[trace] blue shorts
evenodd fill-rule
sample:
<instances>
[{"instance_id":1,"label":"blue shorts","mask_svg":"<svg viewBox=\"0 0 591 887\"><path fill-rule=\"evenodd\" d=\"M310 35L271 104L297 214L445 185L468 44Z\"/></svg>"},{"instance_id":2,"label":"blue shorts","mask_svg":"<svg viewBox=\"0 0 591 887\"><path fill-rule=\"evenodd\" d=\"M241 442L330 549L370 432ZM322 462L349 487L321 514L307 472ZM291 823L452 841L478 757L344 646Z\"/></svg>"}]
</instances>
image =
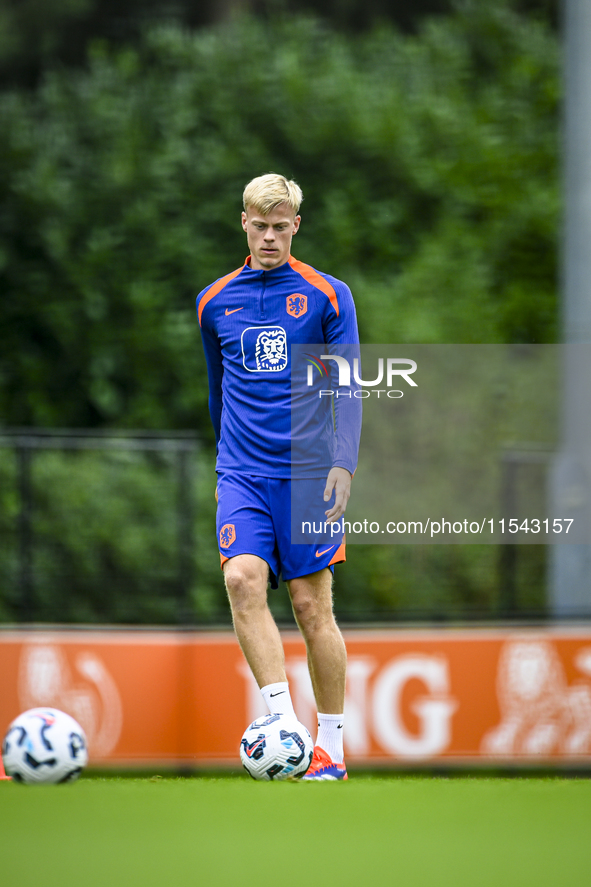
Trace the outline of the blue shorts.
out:
<instances>
[{"instance_id":1,"label":"blue shorts","mask_svg":"<svg viewBox=\"0 0 591 887\"><path fill-rule=\"evenodd\" d=\"M345 561L345 546L342 532L329 540L315 544L292 544L291 501L292 480L280 479L233 473L218 475L218 503L216 524L218 544L222 566L230 558L240 554L253 554L266 561L270 569L272 587L277 588L279 576L285 581L312 574L327 567L334 571L334 564ZM314 505L320 520L325 520L324 513L333 502L323 502L324 481L316 480L307 482L295 481L301 488L301 495L312 495L318 500Z\"/></svg>"}]
</instances>

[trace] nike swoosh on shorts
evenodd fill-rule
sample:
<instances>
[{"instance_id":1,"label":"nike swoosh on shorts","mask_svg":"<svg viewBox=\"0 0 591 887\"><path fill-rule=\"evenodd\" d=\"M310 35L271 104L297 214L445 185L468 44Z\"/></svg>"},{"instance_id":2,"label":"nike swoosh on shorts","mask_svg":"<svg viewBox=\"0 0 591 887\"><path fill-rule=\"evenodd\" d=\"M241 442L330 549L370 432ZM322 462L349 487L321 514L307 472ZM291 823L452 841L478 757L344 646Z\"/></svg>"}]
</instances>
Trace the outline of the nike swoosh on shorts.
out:
<instances>
[{"instance_id":1,"label":"nike swoosh on shorts","mask_svg":"<svg viewBox=\"0 0 591 887\"><path fill-rule=\"evenodd\" d=\"M316 557L319 557L326 553L327 553L332 550L335 546L330 546L330 547L322 551L317 551L315 554Z\"/></svg>"}]
</instances>

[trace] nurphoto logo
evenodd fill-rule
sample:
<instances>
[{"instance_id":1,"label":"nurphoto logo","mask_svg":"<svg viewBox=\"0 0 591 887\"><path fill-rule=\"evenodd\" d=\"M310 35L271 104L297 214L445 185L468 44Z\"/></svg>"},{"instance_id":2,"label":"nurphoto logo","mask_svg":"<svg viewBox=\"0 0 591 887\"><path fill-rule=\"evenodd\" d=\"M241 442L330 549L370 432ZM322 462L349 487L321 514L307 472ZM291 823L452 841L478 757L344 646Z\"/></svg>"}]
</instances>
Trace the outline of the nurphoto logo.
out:
<instances>
[{"instance_id":1,"label":"nurphoto logo","mask_svg":"<svg viewBox=\"0 0 591 887\"><path fill-rule=\"evenodd\" d=\"M377 378L370 380L365 380L360 377L359 358L353 358L353 379L357 386L362 386L351 391L346 391L327 389L320 390L319 397L328 396L343 396L365 398L374 393L379 397L381 393L385 393L387 397L400 398L405 394L402 390L393 388L395 382L402 378L410 387L418 387L416 382L410 377L417 369L417 363L412 359L396 358L378 358ZM308 354L307 386L311 387L314 383L314 368L318 369L322 377L329 377L329 370L323 361L334 361L338 368L338 388L351 388L351 368L349 360L342 356L330 354L322 354L318 359ZM384 363L386 363L386 388L378 388L384 381Z\"/></svg>"}]
</instances>

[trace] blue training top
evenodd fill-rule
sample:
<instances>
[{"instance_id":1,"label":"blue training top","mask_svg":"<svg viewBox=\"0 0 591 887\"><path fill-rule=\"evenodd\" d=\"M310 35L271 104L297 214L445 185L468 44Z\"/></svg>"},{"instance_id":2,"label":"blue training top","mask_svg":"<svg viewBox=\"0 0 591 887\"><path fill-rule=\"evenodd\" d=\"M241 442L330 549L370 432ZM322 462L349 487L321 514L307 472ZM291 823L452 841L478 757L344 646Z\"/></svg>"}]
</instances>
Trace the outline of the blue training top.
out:
<instances>
[{"instance_id":1,"label":"blue training top","mask_svg":"<svg viewBox=\"0 0 591 887\"><path fill-rule=\"evenodd\" d=\"M324 344L328 347L343 344L355 345L359 342L354 303L350 290L343 282L290 257L288 262L270 271L251 269L249 256L243 266L204 289L197 298L197 310L206 358L209 384L209 408L218 446L216 468L217 472L239 472L266 477L287 478L292 476L291 438L292 434L291 345ZM324 361L324 368L329 362L331 379L315 380L313 395L316 427L313 437L323 452L315 454L314 463L323 467L341 466L353 473L356 467L361 423L361 401L353 398L320 396L319 387L336 390L336 363Z\"/></svg>"}]
</instances>

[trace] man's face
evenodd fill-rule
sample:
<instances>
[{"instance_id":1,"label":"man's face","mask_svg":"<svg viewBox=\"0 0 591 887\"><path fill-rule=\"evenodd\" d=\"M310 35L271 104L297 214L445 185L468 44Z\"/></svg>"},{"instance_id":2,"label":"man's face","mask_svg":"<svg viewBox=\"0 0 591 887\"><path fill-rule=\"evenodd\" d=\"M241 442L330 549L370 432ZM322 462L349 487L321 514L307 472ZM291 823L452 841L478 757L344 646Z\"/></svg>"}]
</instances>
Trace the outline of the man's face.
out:
<instances>
[{"instance_id":1,"label":"man's face","mask_svg":"<svg viewBox=\"0 0 591 887\"><path fill-rule=\"evenodd\" d=\"M290 255L292 238L299 228L300 220L300 215L294 216L293 209L286 203L282 203L265 215L250 206L242 214L242 226L247 235L247 240L251 255L251 267L255 270L270 270L287 262Z\"/></svg>"}]
</instances>

